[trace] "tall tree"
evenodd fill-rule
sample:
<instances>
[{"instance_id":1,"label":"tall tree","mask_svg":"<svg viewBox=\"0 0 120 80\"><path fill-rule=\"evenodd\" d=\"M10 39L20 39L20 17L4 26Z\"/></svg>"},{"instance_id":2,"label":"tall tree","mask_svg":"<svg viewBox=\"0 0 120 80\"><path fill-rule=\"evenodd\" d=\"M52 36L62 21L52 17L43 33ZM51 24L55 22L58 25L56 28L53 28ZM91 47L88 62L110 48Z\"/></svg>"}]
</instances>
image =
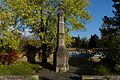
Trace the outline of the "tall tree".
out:
<instances>
[{"instance_id":1,"label":"tall tree","mask_svg":"<svg viewBox=\"0 0 120 80\"><path fill-rule=\"evenodd\" d=\"M120 30L120 1L118 0L111 0L114 2L114 6L113 4L114 11L112 11L114 15L114 17L112 17L104 16L103 21L102 28L100 28L100 30L102 34L102 38L104 45L104 47L110 45L107 43L107 39L108 41L111 40L112 37L116 35L117 35L117 34Z\"/></svg>"},{"instance_id":2,"label":"tall tree","mask_svg":"<svg viewBox=\"0 0 120 80\"><path fill-rule=\"evenodd\" d=\"M10 23L14 18L19 18L19 20L21 20L23 25L27 25L25 26L31 28L33 33L39 37L41 41L41 45L43 52L44 56L45 55L47 46L52 44L54 43L56 39L57 25L57 13L59 6L60 8L60 3L62 3L62 7L64 8L65 24L66 28L66 34L69 34L69 31L74 30L79 30L84 28L84 23L89 20L91 19L91 17L86 10L86 8L89 4L89 1L87 0L13 0L5 0L7 1L3 2L8 9L2 12L0 12L0 14L5 13L5 11L12 16L8 17L10 16L5 17L4 15L4 21L7 20L7 17L12 18L11 19ZM46 62L46 60L44 57L43 60L44 61ZM2 5L0 9L2 9L3 5ZM13 25L14 25L14 23L10 24ZM6 24L8 24L7 22ZM3 19L2 20L3 22ZM70 27L71 26L73 27Z\"/></svg>"},{"instance_id":3,"label":"tall tree","mask_svg":"<svg viewBox=\"0 0 120 80\"><path fill-rule=\"evenodd\" d=\"M103 36L104 35L116 35L118 31L119 33L120 29L120 1L118 0L112 0L114 3L113 7L116 9L113 11L114 17L110 17L104 16L103 20L104 24L103 22L104 26L101 28L100 29L100 30Z\"/></svg>"},{"instance_id":4,"label":"tall tree","mask_svg":"<svg viewBox=\"0 0 120 80\"><path fill-rule=\"evenodd\" d=\"M120 53L120 0L112 0L114 3L113 7L114 9L113 14L115 15L113 17L109 17L105 16L103 19L103 21L104 27L103 24L101 29L100 27L100 30L102 34L102 40L105 44L104 47L107 47L109 49L107 57L111 59L109 60L113 60L115 64L110 66L114 66L115 69L119 72L120 71L120 67L118 67L118 64L120 66L120 57L119 59Z\"/></svg>"},{"instance_id":5,"label":"tall tree","mask_svg":"<svg viewBox=\"0 0 120 80\"><path fill-rule=\"evenodd\" d=\"M104 16L103 21L102 28L100 28L100 30L102 34L102 38L104 45L104 46L108 47L106 46L110 46L109 45L108 41L110 41L112 37L118 35L118 34L120 30L120 1L118 0L112 0L114 3L113 7L114 9L113 13L114 15L115 16L111 17Z\"/></svg>"},{"instance_id":6,"label":"tall tree","mask_svg":"<svg viewBox=\"0 0 120 80\"><path fill-rule=\"evenodd\" d=\"M99 38L95 33L92 37L92 34L91 37L89 41L89 45L88 43L89 48L97 48L99 44Z\"/></svg>"},{"instance_id":7,"label":"tall tree","mask_svg":"<svg viewBox=\"0 0 120 80\"><path fill-rule=\"evenodd\" d=\"M88 41L86 37L85 37L81 39L80 44L80 48L87 49L88 47Z\"/></svg>"},{"instance_id":8,"label":"tall tree","mask_svg":"<svg viewBox=\"0 0 120 80\"><path fill-rule=\"evenodd\" d=\"M76 37L72 37L72 41L73 39L71 46L71 47L76 48L80 48L81 44L80 45L81 40L79 35Z\"/></svg>"}]
</instances>

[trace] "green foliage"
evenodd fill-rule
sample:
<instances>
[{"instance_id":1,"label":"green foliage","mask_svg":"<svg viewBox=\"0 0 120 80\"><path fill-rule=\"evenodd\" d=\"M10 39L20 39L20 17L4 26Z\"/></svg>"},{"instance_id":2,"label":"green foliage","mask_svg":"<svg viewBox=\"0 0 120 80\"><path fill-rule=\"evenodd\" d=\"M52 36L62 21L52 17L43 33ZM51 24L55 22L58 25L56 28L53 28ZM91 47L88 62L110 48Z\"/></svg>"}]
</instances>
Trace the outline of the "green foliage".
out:
<instances>
[{"instance_id":1,"label":"green foliage","mask_svg":"<svg viewBox=\"0 0 120 80\"><path fill-rule=\"evenodd\" d=\"M91 37L89 41L89 45L88 43L89 48L97 48L99 45L99 38L95 33L92 37L92 34Z\"/></svg>"},{"instance_id":2,"label":"green foliage","mask_svg":"<svg viewBox=\"0 0 120 80\"><path fill-rule=\"evenodd\" d=\"M79 37L79 34L78 37L72 37L73 40L72 45L71 47L80 48L81 49L86 48L84 49L88 48L88 41L86 37L82 38Z\"/></svg>"},{"instance_id":3,"label":"green foliage","mask_svg":"<svg viewBox=\"0 0 120 80\"><path fill-rule=\"evenodd\" d=\"M94 73L98 75L110 75L110 72L109 68L105 66L100 64L101 65L97 65L94 69Z\"/></svg>"},{"instance_id":4,"label":"green foliage","mask_svg":"<svg viewBox=\"0 0 120 80\"><path fill-rule=\"evenodd\" d=\"M39 65L35 64L32 64L24 62L18 62L18 63L10 65L0 65L0 75L28 75L35 74L34 71L35 73L34 68L37 68L35 69L39 68Z\"/></svg>"},{"instance_id":5,"label":"green foliage","mask_svg":"<svg viewBox=\"0 0 120 80\"><path fill-rule=\"evenodd\" d=\"M17 56L20 50L19 51L19 46L20 40L18 34L14 32L7 30L1 32L3 32L3 34L0 38L0 63L3 64L11 64L15 62L16 60L17 58L18 60L18 56Z\"/></svg>"},{"instance_id":6,"label":"green foliage","mask_svg":"<svg viewBox=\"0 0 120 80\"><path fill-rule=\"evenodd\" d=\"M69 34L67 32L65 35L65 43L66 47L71 47L73 40Z\"/></svg>"},{"instance_id":7,"label":"green foliage","mask_svg":"<svg viewBox=\"0 0 120 80\"><path fill-rule=\"evenodd\" d=\"M103 21L102 29L101 27L100 30L102 34L102 40L101 38L103 45L103 47L110 49L107 51L107 55L106 57L115 62L111 62L110 61L109 66L111 63L115 65L110 65L113 67L109 70L116 73L113 74L118 74L119 70L119 68L115 66L120 64L120 44L119 46L120 42L120 10L119 12L120 8L120 1L118 0L112 0L114 3L113 7L114 9L113 13L114 15L115 16L111 17L104 16ZM105 64L106 65L109 63Z\"/></svg>"},{"instance_id":8,"label":"green foliage","mask_svg":"<svg viewBox=\"0 0 120 80\"><path fill-rule=\"evenodd\" d=\"M119 46L120 42L120 33L119 33L115 36L113 36L109 42L110 42L108 48L110 48L110 49L109 53L111 54L109 54L111 58L117 62L118 65L120 62L120 44Z\"/></svg>"},{"instance_id":9,"label":"green foliage","mask_svg":"<svg viewBox=\"0 0 120 80\"><path fill-rule=\"evenodd\" d=\"M16 24L17 23L14 18L14 13L11 13L11 9L8 7L4 1L1 1L0 4L1 4L0 7L0 53L5 53L9 51L10 50L17 50L15 51L19 50L18 48L19 46L19 41L20 43L19 39L19 36L17 31Z\"/></svg>"},{"instance_id":10,"label":"green foliage","mask_svg":"<svg viewBox=\"0 0 120 80\"><path fill-rule=\"evenodd\" d=\"M71 31L72 30L79 30L84 28L84 24L86 20L90 20L91 18L91 17L85 9L86 9L86 8L89 4L88 0L69 0L71 1L67 0L62 0L63 4L62 8L63 6L65 13L65 18L67 23L65 24L67 25L71 25L72 27Z\"/></svg>"},{"instance_id":11,"label":"green foliage","mask_svg":"<svg viewBox=\"0 0 120 80\"><path fill-rule=\"evenodd\" d=\"M49 44L56 39L57 27L57 13L59 6L60 8L60 4L59 0L44 0L46 1L40 0L19 0L15 1L7 0L6 3L6 5L10 7L12 9L11 13L15 15L13 16L19 16L23 23L29 26L26 27L30 27L34 33L40 37L42 43ZM69 0L71 1L66 0L62 0L61 2L64 9L65 22L65 26L68 26L66 27L71 29L69 30L79 30L84 28L84 24L86 20L87 21L91 19L91 17L86 10L86 8L89 4L88 0ZM72 26L72 28L68 27L71 26ZM68 38L67 36L66 38Z\"/></svg>"},{"instance_id":12,"label":"green foliage","mask_svg":"<svg viewBox=\"0 0 120 80\"><path fill-rule=\"evenodd\" d=\"M20 41L18 36L14 33L6 31L5 31L3 36L1 37L0 46L0 51L3 52L8 52L10 50L17 50L15 51L19 50L19 45Z\"/></svg>"},{"instance_id":13,"label":"green foliage","mask_svg":"<svg viewBox=\"0 0 120 80\"><path fill-rule=\"evenodd\" d=\"M41 42L42 41L38 40L32 38L22 37L20 40L20 44L19 48L22 52L24 49L24 47L28 45L35 46L36 48L40 46Z\"/></svg>"},{"instance_id":14,"label":"green foliage","mask_svg":"<svg viewBox=\"0 0 120 80\"><path fill-rule=\"evenodd\" d=\"M120 73L120 64L117 64L115 68L118 72L119 75Z\"/></svg>"},{"instance_id":15,"label":"green foliage","mask_svg":"<svg viewBox=\"0 0 120 80\"><path fill-rule=\"evenodd\" d=\"M87 49L88 47L88 41L86 37L84 37L83 39L82 37L80 44L80 48L82 48L85 49L83 48Z\"/></svg>"},{"instance_id":16,"label":"green foliage","mask_svg":"<svg viewBox=\"0 0 120 80\"><path fill-rule=\"evenodd\" d=\"M104 16L103 21L103 22L105 26L104 25L101 29L100 27L100 30L103 36L106 35L104 36L109 35L111 36L112 34L113 36L117 34L118 31L119 33L120 29L120 10L119 12L120 8L120 1L118 0L112 0L114 3L113 8L116 10L113 11L114 17L110 17Z\"/></svg>"},{"instance_id":17,"label":"green foliage","mask_svg":"<svg viewBox=\"0 0 120 80\"><path fill-rule=\"evenodd\" d=\"M39 37L41 41L41 45L39 46L46 45L42 50L43 50L42 52L44 53L48 50L44 48L48 48L47 46L52 45L52 49L53 48L57 45L55 44L56 40L57 31L58 19L58 11L61 6L64 10L65 24L66 30L70 30L68 31L75 30L80 30L84 28L85 26L84 27L85 22L91 20L91 17L86 10L87 6L89 5L89 1L87 0L61 0L61 3L60 0L13 0L4 0L6 1L1 1L0 10L0 21L2 21L0 25L0 29L3 30L3 34L5 30L5 33L11 32L9 31L10 27L13 27L13 30L16 30L18 27L19 23L20 23L33 31L30 32L34 34L34 35ZM9 47L16 50L18 49L19 41L15 36L15 34L13 35L9 34L8 37L6 37L4 36L5 39L8 39L8 42L6 42L3 43L3 45L7 45L5 44L7 43L8 49ZM72 41L70 38L70 35L66 33L66 45L70 45ZM14 40L13 42L9 40ZM19 26L22 27L24 26ZM5 48L7 48L6 46ZM9 38L10 36L10 39Z\"/></svg>"},{"instance_id":18,"label":"green foliage","mask_svg":"<svg viewBox=\"0 0 120 80\"><path fill-rule=\"evenodd\" d=\"M114 3L113 7L114 9L113 13L114 15L115 16L111 17L104 16L103 20L103 24L101 29L100 27L101 34L102 32L102 38L104 48L105 47L109 47L109 43L111 43L108 41L111 41L111 38L117 35L120 31L120 12L119 11L120 7L119 4L120 6L120 1L118 0L112 0Z\"/></svg>"},{"instance_id":19,"label":"green foliage","mask_svg":"<svg viewBox=\"0 0 120 80\"><path fill-rule=\"evenodd\" d=\"M120 73L120 65L118 64L116 64L116 62L110 58L104 58L104 60L103 58L99 64L95 66L94 71L95 74L100 75L119 75Z\"/></svg>"},{"instance_id":20,"label":"green foliage","mask_svg":"<svg viewBox=\"0 0 120 80\"><path fill-rule=\"evenodd\" d=\"M79 35L77 36L79 37L72 37L73 42L72 43L71 47L72 47L80 48L80 40L81 42Z\"/></svg>"}]
</instances>

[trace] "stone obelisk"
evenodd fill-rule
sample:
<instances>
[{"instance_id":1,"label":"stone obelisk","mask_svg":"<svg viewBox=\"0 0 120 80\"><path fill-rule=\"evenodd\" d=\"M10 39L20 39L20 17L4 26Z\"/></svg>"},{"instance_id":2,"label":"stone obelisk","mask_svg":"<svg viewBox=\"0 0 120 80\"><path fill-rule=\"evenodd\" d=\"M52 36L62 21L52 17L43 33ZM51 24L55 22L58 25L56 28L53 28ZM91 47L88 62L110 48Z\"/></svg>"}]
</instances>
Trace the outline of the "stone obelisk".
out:
<instances>
[{"instance_id":1,"label":"stone obelisk","mask_svg":"<svg viewBox=\"0 0 120 80\"><path fill-rule=\"evenodd\" d=\"M65 72L69 70L68 60L68 56L65 45L65 38L64 25L64 18L63 13L64 13L62 8L60 8L58 14L58 23L57 36L57 43L56 56L56 72Z\"/></svg>"}]
</instances>

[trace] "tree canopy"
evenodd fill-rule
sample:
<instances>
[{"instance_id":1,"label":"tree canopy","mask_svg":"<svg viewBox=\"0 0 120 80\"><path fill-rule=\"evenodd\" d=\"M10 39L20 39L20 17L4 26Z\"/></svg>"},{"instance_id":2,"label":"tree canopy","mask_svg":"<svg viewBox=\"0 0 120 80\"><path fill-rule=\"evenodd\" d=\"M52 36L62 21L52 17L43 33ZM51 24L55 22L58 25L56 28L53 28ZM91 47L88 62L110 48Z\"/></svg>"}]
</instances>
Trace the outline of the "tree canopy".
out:
<instances>
[{"instance_id":1,"label":"tree canopy","mask_svg":"<svg viewBox=\"0 0 120 80\"><path fill-rule=\"evenodd\" d=\"M42 44L48 44L52 45L55 41L56 39L57 27L58 19L57 21L57 16L58 10L61 4L62 4L62 8L64 9L65 23L66 38L69 39L71 39L69 35L68 37L70 31L73 30L80 30L84 28L85 27L84 25L86 22L87 21L91 20L91 16L89 14L86 9L89 5L89 1L87 0L2 0L0 3L0 27L2 31L6 31L5 30L12 33L12 31L9 31L12 25L14 31L20 28L25 28L22 26L25 26L30 29L32 29L32 31L31 32L38 36L40 39ZM69 40L68 45L69 44L71 43L70 41L72 40ZM21 24L23 25L20 25Z\"/></svg>"}]
</instances>

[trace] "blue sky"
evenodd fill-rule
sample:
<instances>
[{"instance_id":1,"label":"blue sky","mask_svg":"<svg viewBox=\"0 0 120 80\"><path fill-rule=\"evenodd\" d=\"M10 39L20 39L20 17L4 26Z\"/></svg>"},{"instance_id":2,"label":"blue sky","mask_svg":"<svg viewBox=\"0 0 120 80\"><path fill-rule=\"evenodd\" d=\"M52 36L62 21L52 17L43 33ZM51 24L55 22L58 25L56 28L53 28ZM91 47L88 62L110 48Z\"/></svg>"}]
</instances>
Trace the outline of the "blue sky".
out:
<instances>
[{"instance_id":1,"label":"blue sky","mask_svg":"<svg viewBox=\"0 0 120 80\"><path fill-rule=\"evenodd\" d=\"M90 6L88 7L88 11L89 13L92 17L92 21L86 24L85 23L86 29L85 31L80 31L72 32L71 34L72 36L76 36L80 35L80 37L83 37L81 38L85 37L90 38L91 35L97 34L99 37L100 35L99 29L102 24L102 19L105 15L106 16L112 17L113 15L112 11L114 8L112 7L113 3L112 0L90 0Z\"/></svg>"}]
</instances>

